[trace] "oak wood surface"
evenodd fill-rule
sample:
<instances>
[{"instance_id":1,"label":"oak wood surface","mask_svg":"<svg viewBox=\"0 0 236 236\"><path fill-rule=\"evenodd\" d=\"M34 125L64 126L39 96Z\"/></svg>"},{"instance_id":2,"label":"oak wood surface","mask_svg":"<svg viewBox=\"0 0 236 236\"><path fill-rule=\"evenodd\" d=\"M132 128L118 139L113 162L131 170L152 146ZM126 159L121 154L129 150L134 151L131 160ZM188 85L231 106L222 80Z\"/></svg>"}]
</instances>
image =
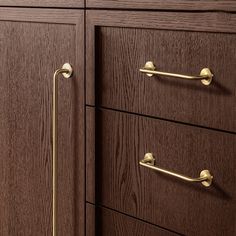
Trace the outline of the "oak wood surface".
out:
<instances>
[{"instance_id":1,"label":"oak wood surface","mask_svg":"<svg viewBox=\"0 0 236 236\"><path fill-rule=\"evenodd\" d=\"M232 11L236 11L236 2L231 0L201 0L199 1L191 0L139 0L87 0L86 3L86 7L91 8L109 8L132 9L139 9L162 10L196 10L200 11L213 10Z\"/></svg>"},{"instance_id":2,"label":"oak wood surface","mask_svg":"<svg viewBox=\"0 0 236 236\"><path fill-rule=\"evenodd\" d=\"M60 24L73 25L78 24L81 28L82 30L83 21L83 17L78 18L78 12L83 12L82 10L66 9L67 10L59 9L51 9L29 8L18 8L4 7L0 7L0 19L2 20L13 21L26 22L24 21L31 22L51 23Z\"/></svg>"},{"instance_id":3,"label":"oak wood surface","mask_svg":"<svg viewBox=\"0 0 236 236\"><path fill-rule=\"evenodd\" d=\"M83 8L84 6L84 0L0 0L0 6L5 6L28 7L52 7L69 8Z\"/></svg>"},{"instance_id":4,"label":"oak wood surface","mask_svg":"<svg viewBox=\"0 0 236 236\"><path fill-rule=\"evenodd\" d=\"M86 185L91 187L87 193L87 201L105 206L183 234L191 236L196 235L202 236L209 235L222 236L220 235L230 236L236 234L236 187L236 174L235 170L236 166L235 156L236 150L235 144L236 136L232 134L168 122L104 109L96 109L89 107L86 112L87 117L90 121L87 126L87 148L94 149L94 151L87 152L87 168L88 176ZM139 162L147 152L152 152L156 159L156 166L192 177L198 177L201 170L208 169L214 177L212 186L206 188L201 184L185 182L156 172L140 166ZM95 123L95 132L93 129Z\"/></svg>"},{"instance_id":5,"label":"oak wood surface","mask_svg":"<svg viewBox=\"0 0 236 236\"><path fill-rule=\"evenodd\" d=\"M70 16L67 11L59 10L21 9L0 9L0 88L0 146L1 150L0 159L0 236L29 235L52 235L52 128L52 79L54 71L59 68L66 62L70 62L74 67L74 77L65 81L60 75L59 81L58 148L58 235L84 235L84 138L84 106L83 57L76 57L83 54L83 21L84 17L82 11L74 11Z\"/></svg>"},{"instance_id":6,"label":"oak wood surface","mask_svg":"<svg viewBox=\"0 0 236 236\"><path fill-rule=\"evenodd\" d=\"M195 1L185 0L175 1L177 0L149 0L147 1L139 0L86 0L88 1L82 0L42 0L38 1L34 0L0 0L0 6L6 6L29 7L48 7L71 8L89 8L87 9L93 8L130 9L165 10L181 10L196 11L194 10L201 11L227 11L232 12L236 11L236 5L235 1L229 0L223 0L225 1L220 0L216 1L210 0Z\"/></svg>"},{"instance_id":7,"label":"oak wood surface","mask_svg":"<svg viewBox=\"0 0 236 236\"><path fill-rule=\"evenodd\" d=\"M96 130L95 113L95 109L89 108L87 108L86 111L86 201L94 203L95 201L95 195L96 191L95 186L95 173L96 175L95 168L95 160L94 162L95 154L95 145L96 139L95 134Z\"/></svg>"},{"instance_id":8,"label":"oak wood surface","mask_svg":"<svg viewBox=\"0 0 236 236\"><path fill-rule=\"evenodd\" d=\"M177 236L178 234L173 233L150 224L146 223L123 214L112 211L112 210L101 207L95 207L94 205L87 203L86 206L86 216L87 214L86 223L86 236L94 236L98 235L107 236L115 235L113 236L128 236L132 235L139 236Z\"/></svg>"},{"instance_id":9,"label":"oak wood surface","mask_svg":"<svg viewBox=\"0 0 236 236\"><path fill-rule=\"evenodd\" d=\"M87 104L100 106L137 113L209 127L236 132L236 90L235 82L236 72L235 68L236 56L236 19L234 14L208 13L163 13L125 12L89 11L87 15L87 42L87 96L86 100ZM143 67L146 61L152 61L156 64L157 70L190 75L199 75L202 68L209 67L214 75L213 83L209 86L205 86L199 81L187 81L173 78L159 77L155 76L150 78L138 71Z\"/></svg>"}]
</instances>

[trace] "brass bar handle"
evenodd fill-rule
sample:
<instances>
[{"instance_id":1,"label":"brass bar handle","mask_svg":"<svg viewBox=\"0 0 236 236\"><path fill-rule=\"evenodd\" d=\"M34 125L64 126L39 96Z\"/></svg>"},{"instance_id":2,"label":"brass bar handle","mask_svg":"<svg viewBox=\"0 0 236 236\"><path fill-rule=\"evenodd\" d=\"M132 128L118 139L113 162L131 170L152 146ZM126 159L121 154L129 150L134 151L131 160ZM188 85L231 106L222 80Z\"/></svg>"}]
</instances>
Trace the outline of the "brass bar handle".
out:
<instances>
[{"instance_id":1,"label":"brass bar handle","mask_svg":"<svg viewBox=\"0 0 236 236\"><path fill-rule=\"evenodd\" d=\"M53 101L52 122L52 153L53 177L53 205L53 229L52 227L53 236L57 236L57 151L58 145L57 140L58 142L57 135L58 126L57 124L58 104L58 75L62 74L64 78L69 78L72 76L73 72L72 66L68 63L65 63L62 67L61 69L57 69L54 74L53 77Z\"/></svg>"},{"instance_id":2,"label":"brass bar handle","mask_svg":"<svg viewBox=\"0 0 236 236\"><path fill-rule=\"evenodd\" d=\"M145 73L146 73L146 75L150 77L154 75L158 75L172 77L189 80L199 80L205 85L210 85L213 79L213 75L208 67L201 70L200 75L195 76L189 75L185 75L173 73L171 73L159 71L156 70L156 67L152 61L148 61L143 68L139 69L140 72Z\"/></svg>"},{"instance_id":3,"label":"brass bar handle","mask_svg":"<svg viewBox=\"0 0 236 236\"><path fill-rule=\"evenodd\" d=\"M213 176L211 175L209 170L202 170L199 177L195 178L190 177L180 174L174 173L174 172L163 169L156 166L155 165L155 159L152 153L146 153L144 157L144 159L139 162L140 165L154 170L165 174L173 176L186 181L189 182L201 182L205 187L209 187L212 183Z\"/></svg>"}]
</instances>

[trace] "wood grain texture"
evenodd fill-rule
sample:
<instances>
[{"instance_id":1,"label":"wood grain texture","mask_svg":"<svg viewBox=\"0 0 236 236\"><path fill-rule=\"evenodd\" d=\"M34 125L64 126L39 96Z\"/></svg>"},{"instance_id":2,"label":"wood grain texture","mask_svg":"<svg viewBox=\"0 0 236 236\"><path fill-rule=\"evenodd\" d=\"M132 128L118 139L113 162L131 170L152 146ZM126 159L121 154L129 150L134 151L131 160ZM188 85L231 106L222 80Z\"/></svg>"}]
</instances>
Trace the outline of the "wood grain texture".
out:
<instances>
[{"instance_id":1,"label":"wood grain texture","mask_svg":"<svg viewBox=\"0 0 236 236\"><path fill-rule=\"evenodd\" d=\"M73 10L69 9L65 10L59 9L50 9L30 8L32 9L26 8L11 8L3 7L1 8L0 9L0 20L14 21L25 22L25 21L30 22L34 22L62 24L69 24L73 25L78 24L82 28L81 26L83 22L83 17L78 18L78 10Z\"/></svg>"},{"instance_id":2,"label":"wood grain texture","mask_svg":"<svg viewBox=\"0 0 236 236\"><path fill-rule=\"evenodd\" d=\"M87 203L86 206L86 212L87 216L86 221L86 227L87 231L86 236L93 236L97 235L108 236L112 235L117 236L128 236L132 235L139 236L175 236L179 235L152 225L122 214L113 211L105 208L99 207L95 207L94 205Z\"/></svg>"},{"instance_id":3,"label":"wood grain texture","mask_svg":"<svg viewBox=\"0 0 236 236\"><path fill-rule=\"evenodd\" d=\"M86 7L95 8L111 8L130 9L128 8L135 9L166 10L196 10L200 11L213 10L232 11L236 11L236 2L231 0L202 0L198 1L192 0L177 0L179 1L173 0L144 0L146 1L140 0L87 0L86 3Z\"/></svg>"},{"instance_id":4,"label":"wood grain texture","mask_svg":"<svg viewBox=\"0 0 236 236\"><path fill-rule=\"evenodd\" d=\"M54 71L59 68L66 62L71 62L76 72L71 80L59 79L59 109L58 122L59 126L58 151L58 180L59 184L58 191L58 235L84 235L84 118L84 106L83 57L77 58L77 55L83 55L83 31L84 27L83 22L84 17L82 11L78 11L72 16L66 17L66 11L61 15L52 10L16 9L1 9L0 19L0 51L1 55L0 72L0 111L0 141L1 145L0 166L0 184L1 188L0 195L0 235L4 236L25 235L52 235L52 144L51 140L52 100L52 79ZM51 22L52 15L57 17ZM67 20L74 24L66 24Z\"/></svg>"},{"instance_id":5,"label":"wood grain texture","mask_svg":"<svg viewBox=\"0 0 236 236\"><path fill-rule=\"evenodd\" d=\"M189 236L221 235L230 236L236 234L236 163L235 159L236 147L236 135L164 121L102 109L96 110L95 118L93 108L87 108L87 118L96 122L96 130L94 134L96 138L95 151L91 157L86 157L91 161L87 165L87 172L92 171L91 176L87 185L93 185L96 191L94 196L86 196L88 200L116 210ZM140 166L139 162L147 152L152 152L155 156L157 166L188 176L197 177L202 169L210 170L214 177L213 185L208 188L196 183L188 183L156 172ZM88 148L94 143L87 143Z\"/></svg>"},{"instance_id":6,"label":"wood grain texture","mask_svg":"<svg viewBox=\"0 0 236 236\"><path fill-rule=\"evenodd\" d=\"M95 187L94 189L95 183L95 160L94 162L95 155L94 157L95 149L95 140L96 142L95 133L96 126L95 119L95 110L90 108L89 107L86 111L86 170L90 171L86 171L86 200L89 202L95 202Z\"/></svg>"},{"instance_id":7,"label":"wood grain texture","mask_svg":"<svg viewBox=\"0 0 236 236\"><path fill-rule=\"evenodd\" d=\"M236 41L235 28L236 22L230 14L214 16L214 24L210 30L205 14L195 13L197 14L179 13L168 17L168 13L154 13L146 15L142 13L133 13L129 16L120 12L104 20L104 14L93 12L88 14L89 29L87 33L87 104L96 105L179 121L235 132L236 128L236 88L235 84L236 70ZM204 86L200 81L187 81L173 78L159 77L155 76L150 78L138 71L143 67L146 61L152 61L156 64L157 70L183 74L198 75L203 68L208 67L213 71L215 81L209 86ZM224 27L228 25L233 26L228 30ZM154 16L158 17L151 23ZM121 19L130 19L125 22ZM169 17L173 22L168 21ZM134 29L129 27L139 27Z\"/></svg>"},{"instance_id":8,"label":"wood grain texture","mask_svg":"<svg viewBox=\"0 0 236 236\"><path fill-rule=\"evenodd\" d=\"M8 6L27 7L55 7L72 8L83 8L84 6L84 0L0 0L0 6Z\"/></svg>"}]
</instances>

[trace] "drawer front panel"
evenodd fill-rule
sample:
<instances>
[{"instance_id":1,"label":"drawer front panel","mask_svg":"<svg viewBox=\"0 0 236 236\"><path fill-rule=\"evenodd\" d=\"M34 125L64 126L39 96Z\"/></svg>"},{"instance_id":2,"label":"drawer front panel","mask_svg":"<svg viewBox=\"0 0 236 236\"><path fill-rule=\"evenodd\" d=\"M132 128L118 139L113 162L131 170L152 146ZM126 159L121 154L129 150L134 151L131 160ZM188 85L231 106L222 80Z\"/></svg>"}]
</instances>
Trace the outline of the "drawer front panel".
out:
<instances>
[{"instance_id":1,"label":"drawer front panel","mask_svg":"<svg viewBox=\"0 0 236 236\"><path fill-rule=\"evenodd\" d=\"M91 186L87 190L87 201L100 204L172 230L187 235L197 235L201 236L210 235L225 235L230 236L236 234L236 206L235 201L236 187L236 162L235 158L236 148L236 135L183 125L165 121L106 110L99 110L95 111L91 108L87 108L87 147L95 146L95 149L87 148L87 186ZM191 183L152 170L139 165L139 162L147 152L152 152L156 159L156 166L192 177L198 177L200 172L205 169L209 170L213 176L213 184L208 188L199 183ZM97 130L94 136L94 126Z\"/></svg>"},{"instance_id":2,"label":"drawer front panel","mask_svg":"<svg viewBox=\"0 0 236 236\"><path fill-rule=\"evenodd\" d=\"M86 222L86 235L89 236L112 236L110 235L117 236L129 236L133 235L138 236L175 236L179 235L168 231L144 222L133 218L123 214L118 213L108 209L101 207L95 207L94 205L86 203L86 213L87 217Z\"/></svg>"},{"instance_id":3,"label":"drawer front panel","mask_svg":"<svg viewBox=\"0 0 236 236\"><path fill-rule=\"evenodd\" d=\"M229 0L197 0L199 1L191 0L144 0L146 1L140 0L115 0L117 1L111 0L87 0L86 2L87 7L108 8L118 8L125 9L123 8L140 9L149 9L154 10L154 9L177 10L198 10L202 11L209 10L217 10L232 11L236 11L236 5L235 1Z\"/></svg>"},{"instance_id":4,"label":"drawer front panel","mask_svg":"<svg viewBox=\"0 0 236 236\"><path fill-rule=\"evenodd\" d=\"M96 74L95 78L96 96L93 101L90 84L93 79L88 71L88 84L87 103L137 113L204 126L236 132L236 88L235 84L236 72L235 66L236 56L236 35L231 33L197 32L193 31L173 30L156 29L134 28L129 28L129 24L125 27L121 27L116 23L114 27L110 23L106 26L103 22L103 26L97 26L94 37L96 58L95 63ZM157 76L149 77L138 70L144 66L147 61L153 61L156 66L157 70L166 72L177 73L185 75L199 75L201 70L206 67L210 68L214 75L212 83L208 86L202 84L201 81L192 81L162 76ZM87 64L91 64L92 59L89 59ZM91 66L87 69L91 70ZM143 20L145 23L145 16Z\"/></svg>"}]
</instances>

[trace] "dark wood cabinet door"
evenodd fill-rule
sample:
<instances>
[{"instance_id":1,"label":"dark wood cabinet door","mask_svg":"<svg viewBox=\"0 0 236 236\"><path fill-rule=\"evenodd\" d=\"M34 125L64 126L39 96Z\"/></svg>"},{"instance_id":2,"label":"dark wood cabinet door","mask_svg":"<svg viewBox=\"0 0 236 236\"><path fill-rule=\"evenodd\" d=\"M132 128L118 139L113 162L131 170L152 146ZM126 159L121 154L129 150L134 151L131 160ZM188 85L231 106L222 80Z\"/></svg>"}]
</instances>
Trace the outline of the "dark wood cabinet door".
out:
<instances>
[{"instance_id":1,"label":"dark wood cabinet door","mask_svg":"<svg viewBox=\"0 0 236 236\"><path fill-rule=\"evenodd\" d=\"M135 9L148 9L155 10L153 9L170 10L198 10L200 11L213 10L236 11L236 5L234 0L144 0L115 0L117 1L111 0L86 0L86 3L87 7L100 8L118 8L122 9L126 8Z\"/></svg>"},{"instance_id":2,"label":"dark wood cabinet door","mask_svg":"<svg viewBox=\"0 0 236 236\"><path fill-rule=\"evenodd\" d=\"M84 6L84 0L44 0L0 0L0 6L14 6L21 7L19 6L37 7L52 7L69 8L83 8Z\"/></svg>"},{"instance_id":3,"label":"dark wood cabinet door","mask_svg":"<svg viewBox=\"0 0 236 236\"><path fill-rule=\"evenodd\" d=\"M31 235L46 236L52 236L52 118L52 95L53 75L56 69L60 68L66 62L72 63L74 70L73 78L66 79L59 75L58 82L58 190L58 212L57 216L58 236L73 235L84 235L84 168L83 163L84 149L83 132L84 122L84 110L83 51L83 21L84 17L82 11L62 10L1 8L0 13L0 151L0 236Z\"/></svg>"}]
</instances>

